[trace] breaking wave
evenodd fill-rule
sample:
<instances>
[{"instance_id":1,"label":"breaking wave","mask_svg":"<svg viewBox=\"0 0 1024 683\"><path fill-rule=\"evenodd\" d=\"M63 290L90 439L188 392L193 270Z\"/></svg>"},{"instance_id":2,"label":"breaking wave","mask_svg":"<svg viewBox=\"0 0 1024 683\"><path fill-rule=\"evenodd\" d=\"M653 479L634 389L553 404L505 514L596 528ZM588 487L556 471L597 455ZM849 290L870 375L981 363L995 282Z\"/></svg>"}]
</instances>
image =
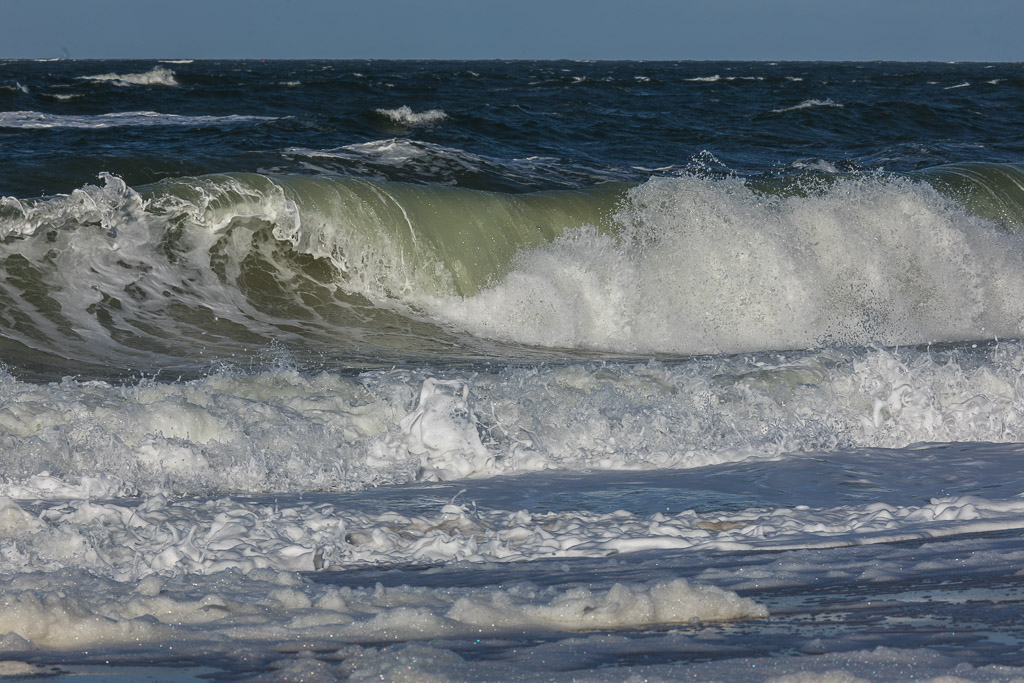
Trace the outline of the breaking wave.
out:
<instances>
[{"instance_id":1,"label":"breaking wave","mask_svg":"<svg viewBox=\"0 0 1024 683\"><path fill-rule=\"evenodd\" d=\"M96 75L80 76L81 80L110 83L117 86L148 85L177 86L178 83L172 70L162 67L156 67L147 72L122 74L116 73L109 73Z\"/></svg>"},{"instance_id":2,"label":"breaking wave","mask_svg":"<svg viewBox=\"0 0 1024 683\"><path fill-rule=\"evenodd\" d=\"M395 123L413 127L420 126L434 125L449 117L443 110L437 109L433 109L420 112L416 112L407 106L402 106L394 109L377 109L376 112L386 117Z\"/></svg>"},{"instance_id":3,"label":"breaking wave","mask_svg":"<svg viewBox=\"0 0 1024 683\"><path fill-rule=\"evenodd\" d=\"M702 354L873 344L895 345L1016 337L1024 333L1022 206L1022 170L1013 166L977 165L937 168L916 178L839 176L757 185L736 179L656 178L633 188L612 184L591 189L514 194L364 180L236 174L177 179L134 190L113 176L64 196L38 200L0 199L0 233L5 239L0 265L0 312L6 342L68 358L118 358L129 368L147 358L161 368L195 361L197 344L217 357L270 346L383 361L419 351L507 355L510 349L546 348L621 354ZM503 346L487 352L487 339Z\"/></svg>"}]
</instances>

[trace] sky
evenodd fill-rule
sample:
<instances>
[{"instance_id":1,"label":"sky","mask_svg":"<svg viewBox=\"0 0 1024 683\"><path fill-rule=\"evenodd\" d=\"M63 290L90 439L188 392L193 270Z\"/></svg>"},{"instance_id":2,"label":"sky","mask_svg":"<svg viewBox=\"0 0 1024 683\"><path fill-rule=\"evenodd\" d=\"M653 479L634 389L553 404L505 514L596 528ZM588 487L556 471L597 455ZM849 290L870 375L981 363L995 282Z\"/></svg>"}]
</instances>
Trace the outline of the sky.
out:
<instances>
[{"instance_id":1,"label":"sky","mask_svg":"<svg viewBox=\"0 0 1024 683\"><path fill-rule=\"evenodd\" d=\"M154 58L495 59L787 60L1024 61L1024 0L471 0L313 0L0 0L0 58Z\"/></svg>"}]
</instances>

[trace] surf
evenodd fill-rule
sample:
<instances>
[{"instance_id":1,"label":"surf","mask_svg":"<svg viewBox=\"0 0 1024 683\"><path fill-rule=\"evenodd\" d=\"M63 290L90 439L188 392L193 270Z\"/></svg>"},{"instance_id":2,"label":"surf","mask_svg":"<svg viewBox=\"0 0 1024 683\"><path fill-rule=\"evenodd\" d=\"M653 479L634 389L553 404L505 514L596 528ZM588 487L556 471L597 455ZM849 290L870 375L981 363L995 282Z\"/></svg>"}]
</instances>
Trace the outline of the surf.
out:
<instances>
[{"instance_id":1,"label":"surf","mask_svg":"<svg viewBox=\"0 0 1024 683\"><path fill-rule=\"evenodd\" d=\"M125 366L175 367L194 359L197 341L215 359L270 347L378 362L414 355L508 357L538 349L641 356L722 353L876 344L897 345L1018 337L1024 333L1024 306L1018 292L1024 273L1022 172L1018 167L991 165L942 167L913 176L811 174L763 181L691 175L654 177L644 183L529 193L508 193L338 177L279 176L239 173L172 179L135 189L113 176L53 198L0 200L5 342L81 360L113 358Z\"/></svg>"}]
</instances>

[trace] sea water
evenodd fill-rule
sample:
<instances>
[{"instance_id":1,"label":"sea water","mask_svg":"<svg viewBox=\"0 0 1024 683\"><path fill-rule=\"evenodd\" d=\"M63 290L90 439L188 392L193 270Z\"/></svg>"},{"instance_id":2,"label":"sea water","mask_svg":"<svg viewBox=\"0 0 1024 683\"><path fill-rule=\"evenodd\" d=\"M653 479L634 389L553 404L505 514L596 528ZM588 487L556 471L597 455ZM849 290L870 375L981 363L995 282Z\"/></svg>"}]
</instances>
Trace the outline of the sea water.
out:
<instances>
[{"instance_id":1,"label":"sea water","mask_svg":"<svg viewBox=\"0 0 1024 683\"><path fill-rule=\"evenodd\" d=\"M1024 677L1020 541L1024 509L1024 141L1019 134L1024 73L1018 64L61 61L0 61L0 675L298 680L900 680L946 677L985 681Z\"/></svg>"}]
</instances>

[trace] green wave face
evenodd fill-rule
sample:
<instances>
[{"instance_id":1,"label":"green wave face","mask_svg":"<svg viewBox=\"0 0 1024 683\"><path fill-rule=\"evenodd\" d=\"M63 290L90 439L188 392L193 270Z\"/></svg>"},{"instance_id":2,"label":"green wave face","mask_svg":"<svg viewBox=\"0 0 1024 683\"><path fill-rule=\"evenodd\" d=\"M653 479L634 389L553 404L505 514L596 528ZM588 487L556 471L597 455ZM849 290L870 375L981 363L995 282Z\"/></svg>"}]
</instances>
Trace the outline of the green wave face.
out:
<instances>
[{"instance_id":1,"label":"green wave face","mask_svg":"<svg viewBox=\"0 0 1024 683\"><path fill-rule=\"evenodd\" d=\"M254 221L264 221L272 229L274 238L290 245L295 252L330 262L337 270L339 283L351 292L373 297L398 297L413 289L427 293L471 295L507 270L514 254L552 240L565 230L592 224L607 232L613 212L625 193L623 186L603 186L595 189L524 194L506 194L449 187L425 186L354 179L294 177L273 178L252 174L235 174L161 183L143 194L154 205L173 204L175 199L185 203L178 210L189 214L189 220L216 232Z\"/></svg>"},{"instance_id":2,"label":"green wave face","mask_svg":"<svg viewBox=\"0 0 1024 683\"><path fill-rule=\"evenodd\" d=\"M0 209L0 235L6 240L0 266L5 277L0 289L0 307L9 355L43 364L46 356L101 364L113 358L124 368L194 367L196 343L210 359L249 358L256 350L305 354L315 361L336 358L372 363L450 355L476 357L508 352L490 341L474 339L427 316L417 306L423 299L470 296L509 270L516 254L552 240L564 230L588 224L610 229L610 218L625 189L621 187L518 195L347 179L228 174L166 181L135 191L113 176L103 176L104 185L86 186L69 195L39 200L4 199Z\"/></svg>"},{"instance_id":3,"label":"green wave face","mask_svg":"<svg viewBox=\"0 0 1024 683\"><path fill-rule=\"evenodd\" d=\"M556 357L560 354L694 354L878 343L909 344L1023 335L1024 193L1021 167L988 165L938 167L911 177L846 176L758 183L694 177L655 178L636 187L612 186L521 195L354 179L231 174L172 180L135 190L111 176L64 196L33 200L6 198L0 204L0 323L6 356L23 365L91 364L126 369L195 370L216 362L280 356L356 366L425 359Z\"/></svg>"},{"instance_id":4,"label":"green wave face","mask_svg":"<svg viewBox=\"0 0 1024 683\"><path fill-rule=\"evenodd\" d=\"M1018 234L1024 231L1024 166L1013 164L976 163L972 164L951 164L921 172L920 176L941 192L963 204L970 213L991 220L1007 230Z\"/></svg>"}]
</instances>

